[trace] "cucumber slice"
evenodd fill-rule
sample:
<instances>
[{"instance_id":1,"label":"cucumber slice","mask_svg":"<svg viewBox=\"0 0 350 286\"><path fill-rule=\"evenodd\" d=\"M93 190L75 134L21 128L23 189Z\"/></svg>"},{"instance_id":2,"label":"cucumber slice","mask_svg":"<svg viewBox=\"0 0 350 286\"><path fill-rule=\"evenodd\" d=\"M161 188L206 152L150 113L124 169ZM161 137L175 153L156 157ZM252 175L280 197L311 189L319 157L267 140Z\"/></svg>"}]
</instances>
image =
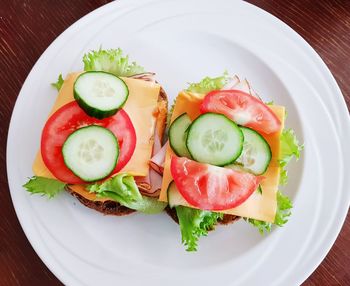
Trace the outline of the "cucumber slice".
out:
<instances>
[{"instance_id":1,"label":"cucumber slice","mask_svg":"<svg viewBox=\"0 0 350 286\"><path fill-rule=\"evenodd\" d=\"M240 128L232 121L222 114L211 113L207 113L200 116L190 125L186 143L189 152L194 160L201 162L219 166L227 165L236 160L241 154L243 147L243 134Z\"/></svg>"},{"instance_id":2,"label":"cucumber slice","mask_svg":"<svg viewBox=\"0 0 350 286\"><path fill-rule=\"evenodd\" d=\"M184 206L188 205L187 201L185 200L179 192L174 181L171 181L169 185L167 191L167 195L169 207L172 208L180 205L184 205Z\"/></svg>"},{"instance_id":3,"label":"cucumber slice","mask_svg":"<svg viewBox=\"0 0 350 286\"><path fill-rule=\"evenodd\" d=\"M185 113L175 119L171 125L169 129L169 139L170 145L173 150L178 156L191 158L187 148L186 145L186 141L188 132L188 128L191 124L191 120L188 115Z\"/></svg>"},{"instance_id":4,"label":"cucumber slice","mask_svg":"<svg viewBox=\"0 0 350 286\"><path fill-rule=\"evenodd\" d=\"M252 173L256 175L260 175L264 173L267 169L271 160L272 155L270 147L266 140L256 131L246 127L240 127L243 133L244 137L243 150L240 156L236 161L235 164L240 164L243 168Z\"/></svg>"},{"instance_id":5,"label":"cucumber slice","mask_svg":"<svg viewBox=\"0 0 350 286\"><path fill-rule=\"evenodd\" d=\"M225 168L226 168L241 172L250 172L247 169L243 168L243 166L239 164L236 164L236 162L233 163L225 166Z\"/></svg>"},{"instance_id":6,"label":"cucumber slice","mask_svg":"<svg viewBox=\"0 0 350 286\"><path fill-rule=\"evenodd\" d=\"M74 97L82 109L90 116L101 119L114 115L126 102L129 93L128 88L124 81L112 74L100 71L90 71L82 74L77 78L74 84Z\"/></svg>"},{"instance_id":7,"label":"cucumber slice","mask_svg":"<svg viewBox=\"0 0 350 286\"><path fill-rule=\"evenodd\" d=\"M84 127L77 130L68 136L62 148L63 157L66 165L76 176L87 182L97 181L106 177L113 171L116 165L119 154L119 148L117 139L111 131L103 127L95 125Z\"/></svg>"}]
</instances>

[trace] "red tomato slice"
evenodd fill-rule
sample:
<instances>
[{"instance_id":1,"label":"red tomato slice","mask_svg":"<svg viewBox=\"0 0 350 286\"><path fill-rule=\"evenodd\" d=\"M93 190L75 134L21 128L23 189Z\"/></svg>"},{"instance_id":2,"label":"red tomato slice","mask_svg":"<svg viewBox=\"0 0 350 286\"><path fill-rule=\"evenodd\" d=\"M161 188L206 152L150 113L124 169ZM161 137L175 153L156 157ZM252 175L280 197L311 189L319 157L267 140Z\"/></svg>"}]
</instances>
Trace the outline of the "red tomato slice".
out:
<instances>
[{"instance_id":1,"label":"red tomato slice","mask_svg":"<svg viewBox=\"0 0 350 286\"><path fill-rule=\"evenodd\" d=\"M238 206L248 199L252 193L256 190L263 177L258 177L249 173L245 173L233 170L201 163L182 157L173 156L171 160L171 173L174 179L176 185L180 193L189 204L200 209L216 211L230 209Z\"/></svg>"},{"instance_id":2,"label":"red tomato slice","mask_svg":"<svg viewBox=\"0 0 350 286\"><path fill-rule=\"evenodd\" d=\"M72 173L66 166L63 159L62 151L62 146L68 136L77 129L91 124L102 126L112 131L118 140L120 151L117 164L112 174L116 173L124 167L130 159L135 149L136 143L136 134L132 123L127 113L123 110L119 110L114 116L100 120L88 116L79 106L76 102L71 102L58 109L48 120L45 125L42 133L41 142L41 152L43 160L46 166L56 178L63 182L71 184L77 184L84 183L81 179Z\"/></svg>"},{"instance_id":3,"label":"red tomato slice","mask_svg":"<svg viewBox=\"0 0 350 286\"><path fill-rule=\"evenodd\" d=\"M281 122L268 106L263 103L263 102L247 93L237 90L221 90L217 91L213 91L207 94L202 103L200 109L201 113L213 112L223 114L238 124L249 127L257 131L269 134L279 131L281 127Z\"/></svg>"}]
</instances>

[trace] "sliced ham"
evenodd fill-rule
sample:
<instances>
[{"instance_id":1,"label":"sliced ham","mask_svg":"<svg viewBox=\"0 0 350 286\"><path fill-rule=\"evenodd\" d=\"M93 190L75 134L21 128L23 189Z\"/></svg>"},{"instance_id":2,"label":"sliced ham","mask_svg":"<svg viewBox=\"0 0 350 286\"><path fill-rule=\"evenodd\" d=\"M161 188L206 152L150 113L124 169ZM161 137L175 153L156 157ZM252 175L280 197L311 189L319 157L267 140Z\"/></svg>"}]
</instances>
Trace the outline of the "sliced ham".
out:
<instances>
[{"instance_id":1,"label":"sliced ham","mask_svg":"<svg viewBox=\"0 0 350 286\"><path fill-rule=\"evenodd\" d=\"M135 180L138 186L141 193L146 196L153 197L158 197L160 193L162 181L162 176L152 169L150 167L150 171L148 175L149 176L141 177L135 177Z\"/></svg>"},{"instance_id":2,"label":"sliced ham","mask_svg":"<svg viewBox=\"0 0 350 286\"><path fill-rule=\"evenodd\" d=\"M149 175L145 177L134 177L136 183L139 189L142 194L146 194L146 195L151 192L151 187Z\"/></svg>"},{"instance_id":3,"label":"sliced ham","mask_svg":"<svg viewBox=\"0 0 350 286\"><path fill-rule=\"evenodd\" d=\"M236 75L228 81L222 88L222 90L227 90L234 89L232 88L240 82L240 81L239 77Z\"/></svg>"},{"instance_id":4,"label":"sliced ham","mask_svg":"<svg viewBox=\"0 0 350 286\"><path fill-rule=\"evenodd\" d=\"M161 149L162 148L161 139L159 135L159 132L157 130L157 125L159 124L156 124L156 126L154 134L154 143L152 151L152 157L158 153Z\"/></svg>"},{"instance_id":5,"label":"sliced ham","mask_svg":"<svg viewBox=\"0 0 350 286\"><path fill-rule=\"evenodd\" d=\"M149 194L150 196L155 197L159 197L160 192L162 184L162 176L152 169L150 169L150 174L151 188Z\"/></svg>"},{"instance_id":6,"label":"sliced ham","mask_svg":"<svg viewBox=\"0 0 350 286\"><path fill-rule=\"evenodd\" d=\"M239 82L233 89L242 91L246 93L250 94L250 87L248 82L245 78L244 80Z\"/></svg>"},{"instance_id":7,"label":"sliced ham","mask_svg":"<svg viewBox=\"0 0 350 286\"><path fill-rule=\"evenodd\" d=\"M150 162L150 167L148 176L142 177L134 177L139 187L141 194L152 197L158 197L160 193L162 181L162 174L164 169L164 165L166 149L166 143L162 148L161 143L161 139L158 131L155 127L154 143L152 155Z\"/></svg>"},{"instance_id":8,"label":"sliced ham","mask_svg":"<svg viewBox=\"0 0 350 286\"><path fill-rule=\"evenodd\" d=\"M161 175L163 174L164 166L166 151L166 145L168 144L166 144L151 158L150 163L150 165L152 169Z\"/></svg>"},{"instance_id":9,"label":"sliced ham","mask_svg":"<svg viewBox=\"0 0 350 286\"><path fill-rule=\"evenodd\" d=\"M248 93L253 96L261 100L262 102L262 100L252 87L249 82L245 79L244 81L245 81L249 89L249 92Z\"/></svg>"},{"instance_id":10,"label":"sliced ham","mask_svg":"<svg viewBox=\"0 0 350 286\"><path fill-rule=\"evenodd\" d=\"M149 72L144 72L146 73L137 74L129 77L132 77L130 78L140 79L145 81L156 82L155 77L155 73Z\"/></svg>"},{"instance_id":11,"label":"sliced ham","mask_svg":"<svg viewBox=\"0 0 350 286\"><path fill-rule=\"evenodd\" d=\"M261 99L251 86L247 79L244 79L242 82L240 79L236 74L222 89L223 90L230 90L234 89L235 90L239 90L247 93L261 100Z\"/></svg>"},{"instance_id":12,"label":"sliced ham","mask_svg":"<svg viewBox=\"0 0 350 286\"><path fill-rule=\"evenodd\" d=\"M166 143L162 148L162 139L160 134L162 134L160 128L159 130L159 125L165 126L162 124L164 124L163 120L158 120L156 126L154 136L154 144L152 153L152 157L150 161L150 165L153 170L162 175L163 174L165 157L166 149ZM161 114L160 112L158 116Z\"/></svg>"}]
</instances>

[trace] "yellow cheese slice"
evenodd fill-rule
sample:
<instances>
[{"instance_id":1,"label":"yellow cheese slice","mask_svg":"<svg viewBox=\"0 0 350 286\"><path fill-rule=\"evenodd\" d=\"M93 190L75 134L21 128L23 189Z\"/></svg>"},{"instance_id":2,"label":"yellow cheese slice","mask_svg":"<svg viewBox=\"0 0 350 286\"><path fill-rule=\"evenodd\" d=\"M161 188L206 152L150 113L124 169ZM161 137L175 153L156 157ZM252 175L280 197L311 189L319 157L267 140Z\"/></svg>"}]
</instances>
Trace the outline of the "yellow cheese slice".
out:
<instances>
[{"instance_id":1,"label":"yellow cheese slice","mask_svg":"<svg viewBox=\"0 0 350 286\"><path fill-rule=\"evenodd\" d=\"M162 141L164 134L167 116L167 101L163 100L162 100L158 102L158 109L156 114L157 120L156 126L158 135L161 141Z\"/></svg>"},{"instance_id":2,"label":"yellow cheese slice","mask_svg":"<svg viewBox=\"0 0 350 286\"><path fill-rule=\"evenodd\" d=\"M83 185L73 185L68 187L70 188L70 189L74 191L74 192L87 199L91 201L98 201L102 202L110 200L111 199L105 198L98 198L95 193L89 193Z\"/></svg>"},{"instance_id":3,"label":"yellow cheese slice","mask_svg":"<svg viewBox=\"0 0 350 286\"><path fill-rule=\"evenodd\" d=\"M154 134L156 119L156 115L158 111L158 99L160 88L158 84L130 78L122 78L128 86L129 92L128 100L123 108L128 114L135 128L137 139L135 150L133 156L124 168L119 172L124 172L134 176L147 176L149 171L149 161L151 157L154 139ZM50 115L69 102L74 101L73 92L73 86L76 79L80 73L71 73L66 78L61 88L55 103L51 111ZM43 161L40 150L33 164L33 171L36 176L42 176L50 178L55 178L52 173L48 170ZM73 190L90 199L96 196L85 191L85 196L81 186L70 186Z\"/></svg>"},{"instance_id":4,"label":"yellow cheese slice","mask_svg":"<svg viewBox=\"0 0 350 286\"><path fill-rule=\"evenodd\" d=\"M253 193L244 203L237 207L232 209L223 211L224 214L229 214L261 220L269 222L273 222L275 217L277 205L276 195L279 183L280 170L278 162L280 146L280 131L273 134L267 135L264 136L271 148L272 154L272 158L269 166L266 172L263 176L265 177L261 184L262 190L262 194ZM184 112L186 112L192 120L199 116L199 107L205 95L181 92L176 100L175 107L172 115L171 122ZM173 179L170 170L170 166L171 156L175 155L168 144L167 148L162 187L159 200L163 201L167 201L167 189L169 184ZM285 112L285 108L282 106L270 106L271 110L275 113L282 123L281 131L283 129ZM191 206L183 203L186 200L182 200L182 205Z\"/></svg>"}]
</instances>

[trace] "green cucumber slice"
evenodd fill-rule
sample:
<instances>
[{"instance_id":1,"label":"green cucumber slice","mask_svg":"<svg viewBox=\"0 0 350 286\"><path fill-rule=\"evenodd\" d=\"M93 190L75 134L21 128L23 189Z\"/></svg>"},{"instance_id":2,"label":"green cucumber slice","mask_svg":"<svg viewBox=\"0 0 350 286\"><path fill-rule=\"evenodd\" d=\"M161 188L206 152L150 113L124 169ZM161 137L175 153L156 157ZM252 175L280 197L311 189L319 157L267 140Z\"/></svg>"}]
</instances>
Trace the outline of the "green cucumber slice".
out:
<instances>
[{"instance_id":1,"label":"green cucumber slice","mask_svg":"<svg viewBox=\"0 0 350 286\"><path fill-rule=\"evenodd\" d=\"M222 114L210 113L206 113L198 117L190 126L186 142L187 147L193 159L199 162L220 166L228 165L237 159L241 154L243 147L243 134L240 128L231 120Z\"/></svg>"},{"instance_id":2,"label":"green cucumber slice","mask_svg":"<svg viewBox=\"0 0 350 286\"><path fill-rule=\"evenodd\" d=\"M103 127L95 125L84 127L77 130L68 136L62 148L63 157L66 165L76 176L87 182L93 182L104 178L111 174L116 165L119 154L119 148L117 139L111 131Z\"/></svg>"},{"instance_id":3,"label":"green cucumber slice","mask_svg":"<svg viewBox=\"0 0 350 286\"><path fill-rule=\"evenodd\" d=\"M240 127L243 133L244 137L243 150L239 158L235 162L235 164L239 164L241 166L246 170L256 175L260 175L266 172L272 157L271 149L269 145L262 135L257 132L256 131L246 127Z\"/></svg>"},{"instance_id":4,"label":"green cucumber slice","mask_svg":"<svg viewBox=\"0 0 350 286\"><path fill-rule=\"evenodd\" d=\"M169 129L169 142L172 149L175 153L177 156L191 158L190 154L186 146L187 132L189 127L191 123L191 118L190 120L189 116L185 113L175 119L171 125Z\"/></svg>"},{"instance_id":5,"label":"green cucumber slice","mask_svg":"<svg viewBox=\"0 0 350 286\"><path fill-rule=\"evenodd\" d=\"M169 207L172 208L180 205L184 205L184 206L188 205L187 201L184 199L177 189L176 185L174 181L171 181L168 187L167 192L167 196Z\"/></svg>"},{"instance_id":6,"label":"green cucumber slice","mask_svg":"<svg viewBox=\"0 0 350 286\"><path fill-rule=\"evenodd\" d=\"M74 97L82 109L90 116L101 119L114 115L126 102L129 93L128 88L124 81L115 75L106 72L98 71L90 71L82 74L77 78L74 84Z\"/></svg>"}]
</instances>

